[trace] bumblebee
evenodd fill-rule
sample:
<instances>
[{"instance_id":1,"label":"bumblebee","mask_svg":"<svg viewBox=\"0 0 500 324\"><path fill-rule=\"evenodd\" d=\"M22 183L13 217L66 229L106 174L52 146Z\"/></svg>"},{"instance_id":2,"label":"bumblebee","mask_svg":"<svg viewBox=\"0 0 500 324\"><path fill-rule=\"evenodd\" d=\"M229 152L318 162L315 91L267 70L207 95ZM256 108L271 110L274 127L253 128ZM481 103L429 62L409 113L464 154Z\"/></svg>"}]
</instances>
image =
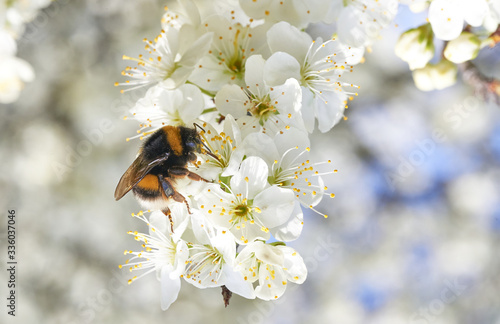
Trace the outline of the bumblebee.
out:
<instances>
[{"instance_id":1,"label":"bumblebee","mask_svg":"<svg viewBox=\"0 0 500 324\"><path fill-rule=\"evenodd\" d=\"M211 182L186 168L190 162L194 164L197 159L196 153L202 153L203 149L201 139L196 129L180 126L165 126L153 133L145 142L141 148L135 160L122 176L116 188L114 196L117 201L131 190L144 208L161 210L171 219L169 205L172 201L185 203L189 213L191 213L186 198L176 190L190 181L200 181Z\"/></svg>"}]
</instances>

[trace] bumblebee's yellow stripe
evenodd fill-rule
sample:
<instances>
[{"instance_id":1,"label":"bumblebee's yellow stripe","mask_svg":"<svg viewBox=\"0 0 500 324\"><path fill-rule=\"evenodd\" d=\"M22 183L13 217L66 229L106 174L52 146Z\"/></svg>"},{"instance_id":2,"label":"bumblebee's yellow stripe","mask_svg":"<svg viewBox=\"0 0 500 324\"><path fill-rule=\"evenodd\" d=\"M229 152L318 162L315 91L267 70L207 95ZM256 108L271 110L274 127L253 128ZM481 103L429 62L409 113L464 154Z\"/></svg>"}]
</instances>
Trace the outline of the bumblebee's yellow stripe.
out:
<instances>
[{"instance_id":1,"label":"bumblebee's yellow stripe","mask_svg":"<svg viewBox=\"0 0 500 324\"><path fill-rule=\"evenodd\" d=\"M167 137L167 140L171 148L175 155L179 156L182 155L183 151L182 141L180 133L180 129L177 127L169 126L165 126L163 129Z\"/></svg>"},{"instance_id":2,"label":"bumblebee's yellow stripe","mask_svg":"<svg viewBox=\"0 0 500 324\"><path fill-rule=\"evenodd\" d=\"M149 190L151 191L155 191L159 190L160 186L157 176L149 174L148 174L136 185L141 189Z\"/></svg>"}]
</instances>

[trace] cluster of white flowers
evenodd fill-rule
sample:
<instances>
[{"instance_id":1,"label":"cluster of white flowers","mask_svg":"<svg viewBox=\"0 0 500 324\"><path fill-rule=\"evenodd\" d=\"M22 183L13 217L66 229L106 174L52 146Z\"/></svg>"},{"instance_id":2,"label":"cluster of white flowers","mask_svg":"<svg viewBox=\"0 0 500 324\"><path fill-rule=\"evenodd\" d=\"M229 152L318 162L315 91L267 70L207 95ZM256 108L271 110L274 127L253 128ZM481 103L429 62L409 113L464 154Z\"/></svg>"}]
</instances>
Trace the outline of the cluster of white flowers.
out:
<instances>
[{"instance_id":1,"label":"cluster of white flowers","mask_svg":"<svg viewBox=\"0 0 500 324\"><path fill-rule=\"evenodd\" d=\"M16 56L17 50L16 40L24 33L25 24L32 20L40 9L50 4L51 0L14 0L10 1L0 1L0 103L7 104L17 100L23 87L25 82L32 82L35 76L33 69L30 64Z\"/></svg>"},{"instance_id":2,"label":"cluster of white flowers","mask_svg":"<svg viewBox=\"0 0 500 324\"><path fill-rule=\"evenodd\" d=\"M400 0L400 2L408 4L413 11L423 11L428 9L428 23L414 29L409 30L402 34L395 48L396 53L400 58L408 63L413 75L416 86L423 91L427 91L445 88L454 84L457 77L457 65L472 60L477 57L480 49L487 46L495 46L500 40L499 24L500 20L500 0L435 0L431 1L421 0ZM444 42L444 51L436 55L434 46L435 38ZM435 63L430 62L435 56L439 56L439 61Z\"/></svg>"},{"instance_id":3,"label":"cluster of white flowers","mask_svg":"<svg viewBox=\"0 0 500 324\"><path fill-rule=\"evenodd\" d=\"M150 234L131 232L144 248L141 252L125 251L134 256L126 263L131 271L142 270L144 274L155 271L162 287L162 308L166 310L177 297L182 279L199 288L220 287L247 298L276 299L283 294L288 282L301 283L306 279L307 270L301 257L285 243L299 238L303 225L302 208L309 208L326 217L314 208L324 196L334 197L323 184L322 175L334 173L329 161L314 163L310 161L309 134L316 129L326 133L342 119L348 102L356 93L356 86L342 80L343 74L361 61L365 48L377 39L381 30L389 25L397 13L398 0L230 0L213 2L181 0L174 9L167 8L161 21L162 31L152 40L144 39L146 53L137 57L123 56L138 65L126 67L122 74L127 80L114 85L124 87L121 92L147 87L147 92L131 110L134 119L140 122L137 138L142 139L165 125L182 126L201 125L200 136L208 153L201 153L190 170L213 183L194 181L178 190L187 199L186 203L171 202L171 220L160 210L141 212L136 216L149 225ZM491 41L498 28L500 13L498 0L480 0L473 2L462 0L400 0L415 10L429 10L429 23L403 33L396 47L396 54L409 63L417 86L422 90L441 89L453 83L458 72L455 64L473 59L481 46ZM435 64L429 63L435 55L434 38L449 41L444 51L444 59ZM318 26L331 29L330 37L313 39L308 31Z\"/></svg>"},{"instance_id":4,"label":"cluster of white flowers","mask_svg":"<svg viewBox=\"0 0 500 324\"><path fill-rule=\"evenodd\" d=\"M142 274L130 280L155 271L161 284L161 306L166 309L176 300L182 280L200 288L221 287L246 298L277 299L283 294L288 282L301 284L306 279L307 270L301 256L285 243L299 238L303 227L303 206L327 218L314 207L325 197L334 197L326 188L321 177L336 172L329 161L315 163L311 161L309 135L316 127L323 132L328 131L342 119L348 102L355 94L358 87L341 80L343 74L353 68L345 62L353 55L347 47L334 39L314 39L301 29L310 23L325 20L330 1L285 1L241 1L232 5L229 13L216 4L183 0L173 9L167 8L162 20L162 32L153 40L145 40L146 53L136 58L124 56L125 60L135 61L138 66L125 68L122 74L128 79L115 85L124 87L121 92L148 86L147 92L131 110L134 119L140 122L137 138L143 138L165 125L192 127L194 121L201 126L200 137L211 154L199 154L198 161L188 168L213 183L196 181L177 189L187 200L187 204L172 202L170 206L172 221L161 210L151 210L134 215L148 224L150 233L129 232L143 243L141 252L125 251L134 256L119 267L127 267L130 271L141 270ZM352 7L361 12L360 5L368 0L353 1Z\"/></svg>"}]
</instances>

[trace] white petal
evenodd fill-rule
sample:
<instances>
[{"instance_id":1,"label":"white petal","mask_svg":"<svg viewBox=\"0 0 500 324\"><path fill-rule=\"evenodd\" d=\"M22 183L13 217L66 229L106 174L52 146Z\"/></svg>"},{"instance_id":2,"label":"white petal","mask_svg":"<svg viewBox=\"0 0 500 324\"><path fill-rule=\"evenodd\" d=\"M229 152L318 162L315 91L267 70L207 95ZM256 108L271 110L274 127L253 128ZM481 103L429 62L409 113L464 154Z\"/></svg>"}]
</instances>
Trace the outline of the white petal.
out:
<instances>
[{"instance_id":1,"label":"white petal","mask_svg":"<svg viewBox=\"0 0 500 324\"><path fill-rule=\"evenodd\" d=\"M231 84L236 83L231 80L231 74L227 73L224 73L225 71L223 66L219 65L219 61L215 59L212 55L202 57L199 63L195 67L191 75L189 76L188 80L194 83L204 89L208 91L216 91L220 90L223 86L227 84Z\"/></svg>"},{"instance_id":2,"label":"white petal","mask_svg":"<svg viewBox=\"0 0 500 324\"><path fill-rule=\"evenodd\" d=\"M312 43L312 38L307 33L299 31L297 28L292 26L286 22L279 22L270 28L267 34L267 39L271 52L285 52L293 56L297 61L302 62L304 61L309 47Z\"/></svg>"},{"instance_id":3,"label":"white petal","mask_svg":"<svg viewBox=\"0 0 500 324\"><path fill-rule=\"evenodd\" d=\"M21 59L17 58L16 57L14 65L21 80L25 82L32 82L35 78L35 73L33 67L27 62Z\"/></svg>"},{"instance_id":4,"label":"white petal","mask_svg":"<svg viewBox=\"0 0 500 324\"><path fill-rule=\"evenodd\" d=\"M211 241L211 245L217 249L223 256L225 262L232 265L236 256L236 244L234 240L233 236L226 232L226 233L219 231L216 236L212 237Z\"/></svg>"},{"instance_id":5,"label":"white petal","mask_svg":"<svg viewBox=\"0 0 500 324\"><path fill-rule=\"evenodd\" d=\"M171 269L169 274L171 279L175 279L180 277L179 276L183 274L185 270L186 261L188 260L189 256L189 252L187 244L183 240L179 240L176 244L176 248L175 261L172 269Z\"/></svg>"},{"instance_id":6,"label":"white petal","mask_svg":"<svg viewBox=\"0 0 500 324\"><path fill-rule=\"evenodd\" d=\"M1 31L0 29L0 56L4 56L6 57L15 55L17 51L17 45L14 39L11 34L6 31L2 29Z\"/></svg>"},{"instance_id":7,"label":"white petal","mask_svg":"<svg viewBox=\"0 0 500 324\"><path fill-rule=\"evenodd\" d=\"M292 282L299 284L303 283L306 279L307 275L307 269L305 264L301 256L292 248L283 246L276 247L282 251L285 259L283 267L287 269L285 272L287 279Z\"/></svg>"},{"instance_id":8,"label":"white petal","mask_svg":"<svg viewBox=\"0 0 500 324\"><path fill-rule=\"evenodd\" d=\"M232 84L234 85L224 85L221 89L217 94L215 98L215 102L218 109L223 115L230 114L237 119L246 115L247 111L249 107L249 100L247 94L240 88L242 87Z\"/></svg>"},{"instance_id":9,"label":"white petal","mask_svg":"<svg viewBox=\"0 0 500 324\"><path fill-rule=\"evenodd\" d=\"M266 241L270 239L270 235L269 231L266 232L261 229L261 227L256 224L247 223L245 227L241 227L238 230L236 226L234 226L229 230L234 236L238 244L243 245L247 244L250 242L257 240L261 240Z\"/></svg>"},{"instance_id":10,"label":"white petal","mask_svg":"<svg viewBox=\"0 0 500 324\"><path fill-rule=\"evenodd\" d=\"M317 96L316 101L316 116L318 120L318 128L321 132L325 132L329 131L332 127L338 123L343 116L345 103L343 102L347 100L347 96L345 93L336 91L324 91L321 95L321 97Z\"/></svg>"},{"instance_id":11,"label":"white petal","mask_svg":"<svg viewBox=\"0 0 500 324\"><path fill-rule=\"evenodd\" d=\"M249 157L241 163L240 169L232 178L230 184L231 184L231 188L235 194L242 193L245 198L253 199L258 193L262 192L267 185L268 167L264 160L258 157L251 156Z\"/></svg>"},{"instance_id":12,"label":"white petal","mask_svg":"<svg viewBox=\"0 0 500 324\"><path fill-rule=\"evenodd\" d=\"M261 214L256 214L255 217L258 217L266 227L271 228L281 225L288 221L294 208L295 196L291 190L280 188L276 186L271 186L256 196L254 200L254 206L258 206L261 210Z\"/></svg>"},{"instance_id":13,"label":"white petal","mask_svg":"<svg viewBox=\"0 0 500 324\"><path fill-rule=\"evenodd\" d=\"M302 87L302 99L301 114L306 130L310 133L314 132L315 120L315 112L316 108L315 105L316 103L314 99L316 95L306 87Z\"/></svg>"},{"instance_id":14,"label":"white petal","mask_svg":"<svg viewBox=\"0 0 500 324\"><path fill-rule=\"evenodd\" d=\"M271 229L270 230L272 234L277 240L285 242L292 241L298 238L302 232L303 226L303 215L300 203L295 201L294 211L293 209L292 215L287 222L281 225Z\"/></svg>"},{"instance_id":15,"label":"white petal","mask_svg":"<svg viewBox=\"0 0 500 324\"><path fill-rule=\"evenodd\" d=\"M297 80L293 78L288 78L283 85L274 87L270 92L270 96L271 100L280 113L280 114L285 115L297 113L300 110L302 101L302 90Z\"/></svg>"},{"instance_id":16,"label":"white petal","mask_svg":"<svg viewBox=\"0 0 500 324\"><path fill-rule=\"evenodd\" d=\"M364 56L365 49L364 46L354 47L356 46L346 47L346 53L347 55L346 60L346 64L351 65L355 65L359 64L362 60Z\"/></svg>"},{"instance_id":17,"label":"white petal","mask_svg":"<svg viewBox=\"0 0 500 324\"><path fill-rule=\"evenodd\" d=\"M462 0L460 4L462 8L464 16L465 21L472 26L477 27L481 25L489 11L488 3L484 0L476 0L472 1L468 0Z\"/></svg>"},{"instance_id":18,"label":"white petal","mask_svg":"<svg viewBox=\"0 0 500 324\"><path fill-rule=\"evenodd\" d=\"M231 154L229 161L226 168L224 170L221 174L221 176L225 177L234 175L237 172L245 154L245 151L242 149L237 147Z\"/></svg>"},{"instance_id":19,"label":"white petal","mask_svg":"<svg viewBox=\"0 0 500 324\"><path fill-rule=\"evenodd\" d=\"M149 229L150 236L151 235L156 235L155 232L167 233L170 232L170 226L168 218L165 215L162 211L155 211L149 216L149 221L151 225ZM155 228L154 232L151 228Z\"/></svg>"},{"instance_id":20,"label":"white petal","mask_svg":"<svg viewBox=\"0 0 500 324\"><path fill-rule=\"evenodd\" d=\"M274 246L262 243L263 244L255 244L258 242L254 242L250 250L254 252L256 257L260 260L267 264L269 264L280 267L284 267L285 258L283 253L284 252Z\"/></svg>"},{"instance_id":21,"label":"white petal","mask_svg":"<svg viewBox=\"0 0 500 324\"><path fill-rule=\"evenodd\" d=\"M160 85L166 89L174 89L185 83L189 76L192 72L194 69L194 67L179 67L175 69L175 70L170 76L170 77L164 80L159 82Z\"/></svg>"},{"instance_id":22,"label":"white petal","mask_svg":"<svg viewBox=\"0 0 500 324\"><path fill-rule=\"evenodd\" d=\"M261 55L252 55L247 59L245 67L245 82L250 92L258 96L267 92L267 90L263 80L265 60L263 59Z\"/></svg>"},{"instance_id":23,"label":"white petal","mask_svg":"<svg viewBox=\"0 0 500 324\"><path fill-rule=\"evenodd\" d=\"M252 285L249 280L244 280L242 273L238 271L235 271L232 267L227 264L223 265L223 282L226 287L232 292L241 296L248 299L255 299L255 293Z\"/></svg>"},{"instance_id":24,"label":"white petal","mask_svg":"<svg viewBox=\"0 0 500 324\"><path fill-rule=\"evenodd\" d=\"M266 134L260 133L251 133L246 137L242 144L244 150L248 156L258 156L262 158L266 162L268 166L272 165L279 157L278 151L274 142L272 138Z\"/></svg>"},{"instance_id":25,"label":"white petal","mask_svg":"<svg viewBox=\"0 0 500 324\"><path fill-rule=\"evenodd\" d=\"M198 243L203 244L211 244L211 238L215 235L215 231L212 225L207 218L202 215L198 210L192 210L193 214L191 215L191 219L192 229Z\"/></svg>"},{"instance_id":26,"label":"white petal","mask_svg":"<svg viewBox=\"0 0 500 324\"><path fill-rule=\"evenodd\" d=\"M223 127L225 134L234 140L234 145L239 145L241 142L241 135L240 130L233 116L229 114L225 118Z\"/></svg>"},{"instance_id":27,"label":"white petal","mask_svg":"<svg viewBox=\"0 0 500 324\"><path fill-rule=\"evenodd\" d=\"M181 107L176 107L179 114L181 118L185 125L191 126L194 121L200 116L204 108L204 99L202 94L199 88L193 85L189 84L185 84L178 88L183 93L183 101Z\"/></svg>"},{"instance_id":28,"label":"white petal","mask_svg":"<svg viewBox=\"0 0 500 324\"><path fill-rule=\"evenodd\" d=\"M180 283L180 278L178 277L174 279L170 279L170 273L172 270L172 265L165 265L161 271L161 306L162 310L167 310L173 302L177 299L181 284Z\"/></svg>"},{"instance_id":29,"label":"white petal","mask_svg":"<svg viewBox=\"0 0 500 324\"><path fill-rule=\"evenodd\" d=\"M280 156L283 156L287 151L286 156L282 157L281 165L288 167L301 153L304 157L303 151L310 146L310 143L307 132L304 130L292 127L285 132L276 134L274 141L275 145L278 150ZM294 147L298 147L298 149L293 149L289 151L289 149Z\"/></svg>"},{"instance_id":30,"label":"white petal","mask_svg":"<svg viewBox=\"0 0 500 324\"><path fill-rule=\"evenodd\" d=\"M362 12L352 6L346 6L342 11L339 17L337 24L337 30L338 36L341 41L342 42L352 46L359 47L367 44L370 40L363 25L366 24L365 18Z\"/></svg>"},{"instance_id":31,"label":"white petal","mask_svg":"<svg viewBox=\"0 0 500 324\"><path fill-rule=\"evenodd\" d=\"M209 32L204 34L193 43L186 51L179 62L179 64L190 66L195 65L203 56L207 54L211 44L213 36L213 33Z\"/></svg>"},{"instance_id":32,"label":"white petal","mask_svg":"<svg viewBox=\"0 0 500 324\"><path fill-rule=\"evenodd\" d=\"M242 138L244 138L248 135L252 133L259 132L262 130L262 126L260 126L259 121L260 120L252 116L244 116L240 118L238 118L237 122L240 129Z\"/></svg>"},{"instance_id":33,"label":"white petal","mask_svg":"<svg viewBox=\"0 0 500 324\"><path fill-rule=\"evenodd\" d=\"M300 64L294 57L287 53L283 52L275 52L266 62L264 68L264 80L267 85L271 87L284 84L288 78L293 78L297 80L301 80L300 68Z\"/></svg>"},{"instance_id":34,"label":"white petal","mask_svg":"<svg viewBox=\"0 0 500 324\"><path fill-rule=\"evenodd\" d=\"M196 197L198 199L197 203L200 209L200 212L204 214L216 227L223 228L227 229L230 225L229 220L232 218L226 212L224 215L220 215L222 208L228 208L230 207L221 203L216 204L216 207L212 207L214 204L214 202L219 202L221 198L225 202L229 202L234 199L234 195L233 195L222 190L218 184L209 184L202 193Z\"/></svg>"},{"instance_id":35,"label":"white petal","mask_svg":"<svg viewBox=\"0 0 500 324\"><path fill-rule=\"evenodd\" d=\"M286 289L286 284L287 284L285 275L281 269L274 268L274 280L271 280L271 276L269 276L269 272L262 269L259 272L259 286L256 287L255 292L257 297L264 300L273 300L278 298L282 296Z\"/></svg>"},{"instance_id":36,"label":"white petal","mask_svg":"<svg viewBox=\"0 0 500 324\"><path fill-rule=\"evenodd\" d=\"M241 7L247 15L256 19L260 19L265 17L265 12L269 6L269 3L273 0L261 0L257 1L251 0L239 0L239 3Z\"/></svg>"},{"instance_id":37,"label":"white petal","mask_svg":"<svg viewBox=\"0 0 500 324\"><path fill-rule=\"evenodd\" d=\"M464 22L463 15L460 6L457 6L457 2L452 0L435 0L430 4L429 11L429 20L436 37L443 40L450 40L459 36L462 30Z\"/></svg>"}]
</instances>

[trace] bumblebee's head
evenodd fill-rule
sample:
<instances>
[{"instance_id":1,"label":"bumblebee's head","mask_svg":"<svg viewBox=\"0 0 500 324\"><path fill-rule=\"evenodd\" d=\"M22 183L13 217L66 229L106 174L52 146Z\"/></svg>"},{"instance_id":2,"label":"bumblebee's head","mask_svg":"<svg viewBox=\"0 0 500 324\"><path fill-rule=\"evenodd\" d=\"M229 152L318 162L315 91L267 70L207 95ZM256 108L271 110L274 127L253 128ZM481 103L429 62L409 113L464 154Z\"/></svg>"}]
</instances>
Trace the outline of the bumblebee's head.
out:
<instances>
[{"instance_id":1,"label":"bumblebee's head","mask_svg":"<svg viewBox=\"0 0 500 324\"><path fill-rule=\"evenodd\" d=\"M188 128L186 127L182 127L181 132L181 136L187 152L194 152L201 153L202 147L202 142L198 133L195 129Z\"/></svg>"}]
</instances>

